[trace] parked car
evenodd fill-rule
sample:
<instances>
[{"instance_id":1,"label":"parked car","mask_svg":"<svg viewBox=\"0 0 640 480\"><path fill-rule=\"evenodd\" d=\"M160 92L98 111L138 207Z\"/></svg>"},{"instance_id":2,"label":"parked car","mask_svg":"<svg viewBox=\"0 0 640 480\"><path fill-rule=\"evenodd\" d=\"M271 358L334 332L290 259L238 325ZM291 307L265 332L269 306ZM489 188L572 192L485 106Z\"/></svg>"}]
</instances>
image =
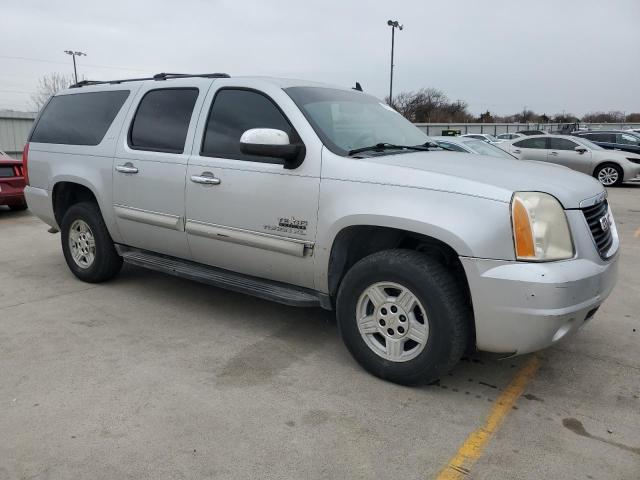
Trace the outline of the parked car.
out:
<instances>
[{"instance_id":1,"label":"parked car","mask_svg":"<svg viewBox=\"0 0 640 480\"><path fill-rule=\"evenodd\" d=\"M520 159L556 163L593 176L606 186L615 186L635 178L640 174L640 155L632 153L607 150L581 137L558 135L544 135L513 141L505 146L506 150Z\"/></svg>"},{"instance_id":2,"label":"parked car","mask_svg":"<svg viewBox=\"0 0 640 480\"><path fill-rule=\"evenodd\" d=\"M514 139L523 137L524 135L520 133L514 132L510 133L504 133L497 135L496 139L501 140L514 140Z\"/></svg>"},{"instance_id":3,"label":"parked car","mask_svg":"<svg viewBox=\"0 0 640 480\"><path fill-rule=\"evenodd\" d=\"M0 205L6 205L12 210L16 211L26 209L27 205L24 196L25 181L23 171L22 161L11 158L4 152L0 150Z\"/></svg>"},{"instance_id":4,"label":"parked car","mask_svg":"<svg viewBox=\"0 0 640 480\"><path fill-rule=\"evenodd\" d=\"M465 135L461 135L461 137L472 138L490 143L491 144L495 144L500 143L504 140L500 140L495 137L495 136L488 134L463 134Z\"/></svg>"},{"instance_id":5,"label":"parked car","mask_svg":"<svg viewBox=\"0 0 640 480\"><path fill-rule=\"evenodd\" d=\"M506 355L526 353L552 345L576 331L595 314L616 283L619 240L604 188L594 178L539 163L472 155L429 149L430 137L381 101L362 92L295 80L248 77L232 78L223 74L197 75L159 74L150 79L79 83L56 94L38 115L24 151L29 183L25 191L30 210L61 234L62 252L73 275L86 282L103 282L116 276L124 262L288 304L335 310L341 336L356 360L373 374L405 385L433 381L452 368L469 346Z\"/></svg>"},{"instance_id":6,"label":"parked car","mask_svg":"<svg viewBox=\"0 0 640 480\"><path fill-rule=\"evenodd\" d=\"M627 132L635 133L640 134L640 128L633 128L625 130Z\"/></svg>"},{"instance_id":7,"label":"parked car","mask_svg":"<svg viewBox=\"0 0 640 480\"><path fill-rule=\"evenodd\" d=\"M598 131L574 132L572 135L584 138L606 149L621 150L636 153L640 153L640 135L633 132L618 131L612 130L606 131L600 130Z\"/></svg>"},{"instance_id":8,"label":"parked car","mask_svg":"<svg viewBox=\"0 0 640 480\"><path fill-rule=\"evenodd\" d=\"M516 159L514 156L502 149L494 145L478 139L466 137L455 137L441 136L439 137L431 137L432 139L437 145L446 150L462 152L485 155L501 158Z\"/></svg>"}]
</instances>

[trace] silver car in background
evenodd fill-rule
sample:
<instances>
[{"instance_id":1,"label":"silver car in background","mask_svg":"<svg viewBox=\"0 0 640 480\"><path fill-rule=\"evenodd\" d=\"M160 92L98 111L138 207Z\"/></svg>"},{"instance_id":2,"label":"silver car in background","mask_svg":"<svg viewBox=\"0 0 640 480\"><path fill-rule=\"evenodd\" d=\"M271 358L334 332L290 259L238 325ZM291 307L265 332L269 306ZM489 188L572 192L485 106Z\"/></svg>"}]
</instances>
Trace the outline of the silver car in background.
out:
<instances>
[{"instance_id":1,"label":"silver car in background","mask_svg":"<svg viewBox=\"0 0 640 480\"><path fill-rule=\"evenodd\" d=\"M486 155L494 157L510 159L516 159L513 155L498 147L485 141L463 136L458 137L442 136L432 137L432 139L437 145L446 150L470 153L475 154Z\"/></svg>"},{"instance_id":2,"label":"silver car in background","mask_svg":"<svg viewBox=\"0 0 640 480\"><path fill-rule=\"evenodd\" d=\"M546 135L542 136L534 136L505 143L501 147L521 160L533 160L558 164L595 177L605 186L616 186L626 181L632 180L640 175L640 155L629 152L607 150L583 138L563 135Z\"/></svg>"}]
</instances>

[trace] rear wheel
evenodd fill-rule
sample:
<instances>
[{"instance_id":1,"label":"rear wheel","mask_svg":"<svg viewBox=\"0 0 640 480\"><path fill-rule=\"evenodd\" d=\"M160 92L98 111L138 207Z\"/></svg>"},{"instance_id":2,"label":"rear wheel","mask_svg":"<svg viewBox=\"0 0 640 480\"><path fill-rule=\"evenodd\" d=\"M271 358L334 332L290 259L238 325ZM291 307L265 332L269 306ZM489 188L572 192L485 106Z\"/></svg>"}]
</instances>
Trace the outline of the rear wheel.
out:
<instances>
[{"instance_id":1,"label":"rear wheel","mask_svg":"<svg viewBox=\"0 0 640 480\"><path fill-rule=\"evenodd\" d=\"M340 287L337 300L338 325L345 344L355 358L366 370L379 377L398 383L407 385L432 382L450 370L459 360L467 345L471 312L466 300L454 277L443 265L419 252L404 250L390 250L374 254L360 261L349 270Z\"/></svg>"},{"instance_id":2,"label":"rear wheel","mask_svg":"<svg viewBox=\"0 0 640 480\"><path fill-rule=\"evenodd\" d=\"M122 259L117 253L97 205L90 202L84 202L73 205L66 213L62 221L61 230L62 249L67 263L74 275L85 282L98 283L111 279L119 272L122 266Z\"/></svg>"},{"instance_id":3,"label":"rear wheel","mask_svg":"<svg viewBox=\"0 0 640 480\"><path fill-rule=\"evenodd\" d=\"M604 186L616 186L620 185L623 181L624 173L621 167L615 164L611 163L607 163L598 167L594 173L594 177L598 179Z\"/></svg>"}]
</instances>

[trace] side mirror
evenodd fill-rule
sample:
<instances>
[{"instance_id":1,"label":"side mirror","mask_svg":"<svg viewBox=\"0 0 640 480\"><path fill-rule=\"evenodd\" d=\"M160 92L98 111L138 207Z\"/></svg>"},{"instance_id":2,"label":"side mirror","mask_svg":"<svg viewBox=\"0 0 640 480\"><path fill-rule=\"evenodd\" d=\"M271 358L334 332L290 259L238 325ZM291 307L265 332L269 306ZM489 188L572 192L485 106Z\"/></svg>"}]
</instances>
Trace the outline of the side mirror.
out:
<instances>
[{"instance_id":1,"label":"side mirror","mask_svg":"<svg viewBox=\"0 0 640 480\"><path fill-rule=\"evenodd\" d=\"M252 155L279 158L284 161L284 167L288 169L293 169L298 167L301 163L304 156L304 145L300 144L291 144L287 133L281 130L268 128L255 128L247 130L243 133L240 139L240 148L241 152L248 155Z\"/></svg>"},{"instance_id":2,"label":"side mirror","mask_svg":"<svg viewBox=\"0 0 640 480\"><path fill-rule=\"evenodd\" d=\"M573 149L580 154L585 154L583 153L587 152L587 148L586 148L583 146L577 146Z\"/></svg>"}]
</instances>

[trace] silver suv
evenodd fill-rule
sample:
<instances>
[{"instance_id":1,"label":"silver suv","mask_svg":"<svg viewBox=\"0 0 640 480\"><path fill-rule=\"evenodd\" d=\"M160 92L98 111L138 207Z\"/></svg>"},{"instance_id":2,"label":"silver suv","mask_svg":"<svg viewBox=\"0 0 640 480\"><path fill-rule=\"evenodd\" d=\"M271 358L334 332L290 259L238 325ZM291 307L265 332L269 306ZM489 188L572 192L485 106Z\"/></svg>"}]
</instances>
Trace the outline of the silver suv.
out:
<instances>
[{"instance_id":1,"label":"silver suv","mask_svg":"<svg viewBox=\"0 0 640 480\"><path fill-rule=\"evenodd\" d=\"M356 360L372 374L403 384L429 383L450 370L469 347L509 356L545 348L579 329L594 314L615 285L619 240L603 186L587 175L549 165L444 151L434 147L427 136L384 103L363 92L301 81L265 78L229 78L226 74L196 75L160 74L148 79L105 82L82 82L54 96L37 118L24 153L29 185L25 191L30 210L61 234L63 253L71 271L84 282L102 282L113 278L125 262L290 305L335 309L341 336Z\"/></svg>"}]
</instances>

